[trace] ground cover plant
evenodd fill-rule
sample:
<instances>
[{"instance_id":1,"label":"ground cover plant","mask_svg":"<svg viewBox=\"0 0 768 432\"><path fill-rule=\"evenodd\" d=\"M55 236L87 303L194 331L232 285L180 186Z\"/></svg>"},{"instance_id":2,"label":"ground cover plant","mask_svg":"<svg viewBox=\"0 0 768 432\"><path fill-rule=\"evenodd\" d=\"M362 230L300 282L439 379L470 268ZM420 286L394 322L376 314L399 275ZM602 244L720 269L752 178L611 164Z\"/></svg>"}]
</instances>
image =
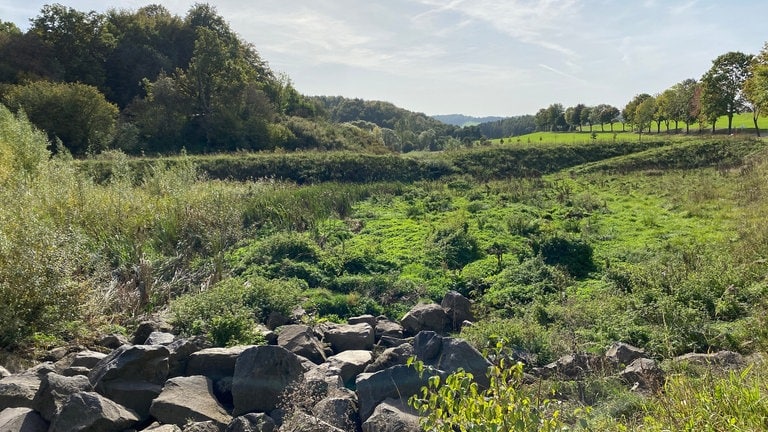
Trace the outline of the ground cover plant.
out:
<instances>
[{"instance_id":1,"label":"ground cover plant","mask_svg":"<svg viewBox=\"0 0 768 432\"><path fill-rule=\"evenodd\" d=\"M606 143L581 149L602 149L596 155L570 162L551 155L576 155L553 144L531 145L529 161L543 160L540 174L494 166L494 156L507 154L503 144L445 153L429 163L442 167L441 175L400 182L311 182L303 184L271 178L242 181L209 178L193 158L136 162L118 151L101 156L103 175L91 175L62 151L51 159L47 138L22 118L0 107L0 299L3 303L0 337L2 348L31 355L61 343L86 342L98 333L129 328L145 313L166 312L182 333L207 335L217 345L262 342L253 329L273 312L287 314L299 304L312 322L337 321L367 312L398 318L418 301L438 300L451 289L473 298L480 321L460 334L482 350L502 340L527 367L540 366L573 351L600 352L613 341L629 341L661 360L684 352L728 349L748 354L765 351L768 232L764 222L768 159L761 141L724 138L643 144L616 149ZM651 414L661 399L640 397L613 382L594 379L573 403L595 406L590 415L562 411L562 421L574 425L581 419L615 428L667 428L663 415ZM739 390L738 379L764 394L763 375L746 374L743 378L714 376L698 378L727 392ZM692 382L683 374L664 395L672 397ZM560 394L570 394L566 385L560 384ZM322 169L322 158L311 165Z\"/></svg>"}]
</instances>

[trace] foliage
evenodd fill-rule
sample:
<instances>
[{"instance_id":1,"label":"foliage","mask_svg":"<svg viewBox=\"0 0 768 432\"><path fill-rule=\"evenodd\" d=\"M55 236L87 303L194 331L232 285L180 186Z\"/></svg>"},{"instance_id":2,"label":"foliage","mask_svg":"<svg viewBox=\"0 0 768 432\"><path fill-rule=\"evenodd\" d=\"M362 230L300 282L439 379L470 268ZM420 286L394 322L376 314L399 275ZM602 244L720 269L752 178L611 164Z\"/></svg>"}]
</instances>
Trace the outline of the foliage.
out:
<instances>
[{"instance_id":1,"label":"foliage","mask_svg":"<svg viewBox=\"0 0 768 432\"><path fill-rule=\"evenodd\" d=\"M72 83L63 84L44 81L39 81L28 84L11 86L3 93L3 101L14 110L25 112L31 122L41 129L47 132L50 140L60 139L73 155L81 156L87 153L96 153L106 149L110 144L114 134L118 110L116 106L108 102L96 88L88 85Z\"/></svg>"},{"instance_id":2,"label":"foliage","mask_svg":"<svg viewBox=\"0 0 768 432\"><path fill-rule=\"evenodd\" d=\"M523 370L522 362L509 366L503 358L498 364L490 367L488 373L490 384L487 389L480 388L471 373L461 370L449 375L443 380L440 375L434 375L429 378L427 386L422 388L421 393L411 398L409 402L421 415L421 427L426 430L435 431L551 431L566 430L553 401L545 398L540 394L522 386ZM420 373L424 373L426 369L422 362L409 362Z\"/></svg>"},{"instance_id":3,"label":"foliage","mask_svg":"<svg viewBox=\"0 0 768 432\"><path fill-rule=\"evenodd\" d=\"M582 239L578 239L567 236L545 236L534 243L533 248L534 252L541 255L545 264L549 265L562 266L567 270L569 274L575 277L584 277L596 269L595 263L593 261L593 250L591 246Z\"/></svg>"},{"instance_id":4,"label":"foliage","mask_svg":"<svg viewBox=\"0 0 768 432\"><path fill-rule=\"evenodd\" d=\"M719 56L712 61L712 67L702 76L702 95L701 99L702 111L705 115L716 118L725 114L728 118L728 134L732 132L732 119L734 114L741 112L744 104L743 86L748 77L750 64L753 56L739 52L730 52Z\"/></svg>"}]
</instances>

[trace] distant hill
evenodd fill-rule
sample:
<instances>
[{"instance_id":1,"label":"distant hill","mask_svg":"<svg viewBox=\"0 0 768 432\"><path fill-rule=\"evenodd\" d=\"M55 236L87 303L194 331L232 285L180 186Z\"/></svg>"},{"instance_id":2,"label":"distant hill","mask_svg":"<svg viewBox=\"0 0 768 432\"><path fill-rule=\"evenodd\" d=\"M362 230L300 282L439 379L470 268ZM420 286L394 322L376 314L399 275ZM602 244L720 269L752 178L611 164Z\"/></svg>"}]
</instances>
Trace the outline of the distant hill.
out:
<instances>
[{"instance_id":1,"label":"distant hill","mask_svg":"<svg viewBox=\"0 0 768 432\"><path fill-rule=\"evenodd\" d=\"M502 120L504 117L493 116L481 117L475 117L458 114L449 114L447 115L433 115L431 117L444 123L461 127L478 125L478 124Z\"/></svg>"}]
</instances>

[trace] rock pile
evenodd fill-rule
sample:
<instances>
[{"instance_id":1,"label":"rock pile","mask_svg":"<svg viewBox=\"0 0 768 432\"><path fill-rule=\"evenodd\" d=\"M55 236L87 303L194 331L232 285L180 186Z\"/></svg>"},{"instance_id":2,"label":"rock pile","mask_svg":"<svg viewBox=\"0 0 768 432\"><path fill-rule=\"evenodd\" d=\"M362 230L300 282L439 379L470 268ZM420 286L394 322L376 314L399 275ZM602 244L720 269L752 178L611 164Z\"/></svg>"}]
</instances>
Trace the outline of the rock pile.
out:
<instances>
[{"instance_id":1,"label":"rock pile","mask_svg":"<svg viewBox=\"0 0 768 432\"><path fill-rule=\"evenodd\" d=\"M456 293L450 293L442 305L418 305L398 323L385 317L363 316L350 318L347 324L325 324L314 327L289 323L276 329L276 337L270 337L271 345L212 348L199 338L178 338L168 326L142 322L131 339L116 335L102 337L103 346L112 349L108 354L82 349L67 355L64 349L56 361L43 363L23 372L2 377L0 381L0 431L48 431L225 431L230 432L277 431L281 428L299 431L418 431L418 416L407 406L407 399L425 385L427 376L420 377L414 368L405 365L408 358L415 355L442 373L450 373L461 367L483 377L489 362L465 341L445 336L471 319L467 300Z\"/></svg>"}]
</instances>

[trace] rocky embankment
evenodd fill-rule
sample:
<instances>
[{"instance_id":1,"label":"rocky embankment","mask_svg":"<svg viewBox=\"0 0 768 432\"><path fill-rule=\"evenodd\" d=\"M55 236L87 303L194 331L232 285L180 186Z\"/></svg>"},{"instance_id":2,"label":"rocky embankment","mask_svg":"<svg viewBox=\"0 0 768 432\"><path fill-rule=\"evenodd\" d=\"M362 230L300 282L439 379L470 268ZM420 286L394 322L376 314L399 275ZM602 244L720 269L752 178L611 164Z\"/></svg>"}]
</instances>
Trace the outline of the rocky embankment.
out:
<instances>
[{"instance_id":1,"label":"rocky embankment","mask_svg":"<svg viewBox=\"0 0 768 432\"><path fill-rule=\"evenodd\" d=\"M482 386L489 361L465 341L445 335L472 321L469 300L452 291L440 304L417 305L398 322L385 317L362 316L349 319L347 324L322 324L314 327L289 323L273 330L263 329L269 345L211 348L203 338L179 338L160 322L142 322L130 341L119 335L104 336L98 348L53 350L52 360L13 375L0 367L0 432L141 431L169 432L340 431L418 431L418 416L407 406L407 399L425 385L427 378L405 363L413 355L443 375L461 368L474 374ZM643 351L625 344L615 344L602 356L579 354L565 356L545 367L532 369L532 378L580 379L597 369L619 374L627 384L640 389L652 389L662 384L664 375L654 360L646 358ZM733 365L743 362L737 353L723 352L709 355L691 354L684 361Z\"/></svg>"}]
</instances>

